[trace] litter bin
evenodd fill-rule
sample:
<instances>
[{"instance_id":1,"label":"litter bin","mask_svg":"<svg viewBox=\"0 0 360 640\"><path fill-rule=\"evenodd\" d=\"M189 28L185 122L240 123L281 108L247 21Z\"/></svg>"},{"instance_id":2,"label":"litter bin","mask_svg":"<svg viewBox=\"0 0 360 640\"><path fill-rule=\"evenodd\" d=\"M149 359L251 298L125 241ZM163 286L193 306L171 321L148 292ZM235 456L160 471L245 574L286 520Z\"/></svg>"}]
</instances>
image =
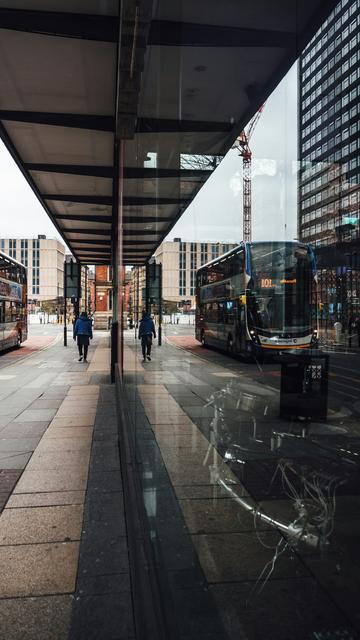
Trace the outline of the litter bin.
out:
<instances>
[{"instance_id":1,"label":"litter bin","mask_svg":"<svg viewBox=\"0 0 360 640\"><path fill-rule=\"evenodd\" d=\"M292 350L281 355L281 363L280 417L289 419L326 420L327 414L328 380L329 355L322 352L308 349L300 352Z\"/></svg>"}]
</instances>

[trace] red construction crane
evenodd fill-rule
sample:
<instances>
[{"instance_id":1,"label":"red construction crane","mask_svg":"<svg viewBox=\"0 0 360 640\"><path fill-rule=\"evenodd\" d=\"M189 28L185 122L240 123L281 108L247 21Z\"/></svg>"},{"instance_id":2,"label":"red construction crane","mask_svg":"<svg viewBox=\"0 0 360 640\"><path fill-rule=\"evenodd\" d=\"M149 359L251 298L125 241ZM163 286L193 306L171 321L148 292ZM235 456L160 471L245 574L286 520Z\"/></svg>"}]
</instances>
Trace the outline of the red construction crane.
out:
<instances>
[{"instance_id":1,"label":"red construction crane","mask_svg":"<svg viewBox=\"0 0 360 640\"><path fill-rule=\"evenodd\" d=\"M251 197L251 167L252 153L249 145L250 139L257 123L264 108L265 102L258 110L250 121L248 126L247 131L243 130L237 139L233 147L237 149L240 155L243 159L243 242L251 242L252 230Z\"/></svg>"}]
</instances>

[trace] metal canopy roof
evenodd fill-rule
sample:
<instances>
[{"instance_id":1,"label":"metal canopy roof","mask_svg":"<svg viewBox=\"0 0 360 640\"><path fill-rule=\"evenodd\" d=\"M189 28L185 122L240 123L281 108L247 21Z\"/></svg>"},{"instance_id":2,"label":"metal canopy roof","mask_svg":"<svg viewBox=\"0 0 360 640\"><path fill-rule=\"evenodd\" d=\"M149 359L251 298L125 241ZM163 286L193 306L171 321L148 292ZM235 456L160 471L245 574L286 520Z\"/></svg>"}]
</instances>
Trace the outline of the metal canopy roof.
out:
<instances>
[{"instance_id":1,"label":"metal canopy roof","mask_svg":"<svg viewBox=\"0 0 360 640\"><path fill-rule=\"evenodd\" d=\"M126 140L123 157L123 264L142 264L149 258L229 149L239 132L284 75L336 2L325 0L256 0L240 3L235 0L158 0L152 9L151 0L123 0L121 17L117 0L0 0L0 134L28 181L71 250L80 261L90 263L110 263L117 226L120 140Z\"/></svg>"}]
</instances>

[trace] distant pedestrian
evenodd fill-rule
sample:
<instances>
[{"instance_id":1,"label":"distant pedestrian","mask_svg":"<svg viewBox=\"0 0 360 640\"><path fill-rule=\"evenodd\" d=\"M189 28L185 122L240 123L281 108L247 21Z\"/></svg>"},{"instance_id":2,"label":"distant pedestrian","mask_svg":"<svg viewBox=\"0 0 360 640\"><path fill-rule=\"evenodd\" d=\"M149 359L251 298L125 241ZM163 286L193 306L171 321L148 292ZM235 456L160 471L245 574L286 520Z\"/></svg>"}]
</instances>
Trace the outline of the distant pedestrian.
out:
<instances>
[{"instance_id":1,"label":"distant pedestrian","mask_svg":"<svg viewBox=\"0 0 360 640\"><path fill-rule=\"evenodd\" d=\"M143 360L145 363L146 359L150 362L151 358L152 337L156 338L155 325L149 314L144 311L142 313L142 318L139 325L139 331L138 336L141 341Z\"/></svg>"},{"instance_id":2,"label":"distant pedestrian","mask_svg":"<svg viewBox=\"0 0 360 640\"><path fill-rule=\"evenodd\" d=\"M73 337L75 341L77 337L77 342L79 353L79 361L82 361L87 362L87 357L88 349L90 341L93 337L91 320L88 317L86 312L82 312L79 317L74 324Z\"/></svg>"}]
</instances>

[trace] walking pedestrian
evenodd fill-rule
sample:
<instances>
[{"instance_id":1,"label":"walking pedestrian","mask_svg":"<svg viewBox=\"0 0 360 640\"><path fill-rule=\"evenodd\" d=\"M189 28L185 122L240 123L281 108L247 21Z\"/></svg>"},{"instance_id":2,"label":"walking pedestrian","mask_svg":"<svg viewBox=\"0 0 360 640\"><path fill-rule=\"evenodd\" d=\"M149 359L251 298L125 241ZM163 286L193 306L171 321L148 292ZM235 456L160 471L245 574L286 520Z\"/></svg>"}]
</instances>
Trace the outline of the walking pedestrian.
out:
<instances>
[{"instance_id":1,"label":"walking pedestrian","mask_svg":"<svg viewBox=\"0 0 360 640\"><path fill-rule=\"evenodd\" d=\"M156 337L155 327L154 323L149 314L144 311L142 313L142 318L139 325L139 329L138 336L141 341L143 360L145 363L146 359L150 362L151 358L152 336Z\"/></svg>"},{"instance_id":2,"label":"walking pedestrian","mask_svg":"<svg viewBox=\"0 0 360 640\"><path fill-rule=\"evenodd\" d=\"M93 337L91 320L88 317L86 312L82 312L79 317L74 324L73 337L75 341L77 337L77 342L79 353L79 362L84 359L84 362L87 362L88 347L89 347L90 341Z\"/></svg>"}]
</instances>

